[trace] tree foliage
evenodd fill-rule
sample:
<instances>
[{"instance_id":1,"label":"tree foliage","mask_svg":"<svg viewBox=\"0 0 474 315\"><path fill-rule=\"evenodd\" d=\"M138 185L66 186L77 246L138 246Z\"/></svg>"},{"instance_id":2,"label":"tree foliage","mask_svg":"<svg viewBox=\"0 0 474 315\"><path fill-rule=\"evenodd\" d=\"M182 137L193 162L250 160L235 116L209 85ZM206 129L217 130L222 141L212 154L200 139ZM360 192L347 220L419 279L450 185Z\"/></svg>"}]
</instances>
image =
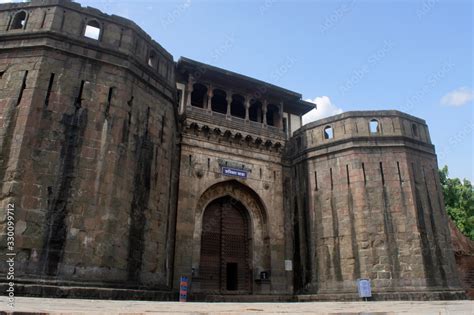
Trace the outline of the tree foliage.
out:
<instances>
[{"instance_id":1,"label":"tree foliage","mask_svg":"<svg viewBox=\"0 0 474 315\"><path fill-rule=\"evenodd\" d=\"M443 189L445 204L447 212L458 228L463 234L474 240L474 190L470 181L466 179L462 181L458 178L448 178L448 167L444 166L439 172L441 184Z\"/></svg>"}]
</instances>

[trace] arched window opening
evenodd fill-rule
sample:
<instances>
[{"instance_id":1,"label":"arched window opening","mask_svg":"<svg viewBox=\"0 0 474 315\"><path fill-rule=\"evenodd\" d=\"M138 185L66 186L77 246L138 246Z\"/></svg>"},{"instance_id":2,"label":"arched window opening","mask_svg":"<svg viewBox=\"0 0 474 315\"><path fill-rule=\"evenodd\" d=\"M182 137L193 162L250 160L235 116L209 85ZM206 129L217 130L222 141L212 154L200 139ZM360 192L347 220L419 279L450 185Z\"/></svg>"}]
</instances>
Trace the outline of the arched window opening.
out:
<instances>
[{"instance_id":1,"label":"arched window opening","mask_svg":"<svg viewBox=\"0 0 474 315\"><path fill-rule=\"evenodd\" d=\"M414 124L412 124L412 133L414 137L418 137L418 133L417 126Z\"/></svg>"},{"instance_id":2,"label":"arched window opening","mask_svg":"<svg viewBox=\"0 0 474 315\"><path fill-rule=\"evenodd\" d=\"M217 89L213 91L213 96L211 100L211 105L212 111L224 114L228 113L227 112L227 106L226 93L221 90Z\"/></svg>"},{"instance_id":3,"label":"arched window opening","mask_svg":"<svg viewBox=\"0 0 474 315\"><path fill-rule=\"evenodd\" d=\"M84 34L85 37L90 38L95 40L99 40L101 30L100 25L97 21L93 20L92 20L87 23Z\"/></svg>"},{"instance_id":4,"label":"arched window opening","mask_svg":"<svg viewBox=\"0 0 474 315\"><path fill-rule=\"evenodd\" d=\"M333 130L331 126L326 126L324 129L324 139L333 139Z\"/></svg>"},{"instance_id":5,"label":"arched window opening","mask_svg":"<svg viewBox=\"0 0 474 315\"><path fill-rule=\"evenodd\" d=\"M380 131L379 124L378 120L374 119L372 119L369 123L370 133L379 133Z\"/></svg>"},{"instance_id":6,"label":"arched window opening","mask_svg":"<svg viewBox=\"0 0 474 315\"><path fill-rule=\"evenodd\" d=\"M25 27L26 23L26 19L27 15L25 11L21 11L16 13L13 19L10 29L22 29Z\"/></svg>"},{"instance_id":7,"label":"arched window opening","mask_svg":"<svg viewBox=\"0 0 474 315\"><path fill-rule=\"evenodd\" d=\"M207 94L207 87L201 84L197 83L193 85L193 90L191 94L191 105L197 107L204 108L205 101L205 97Z\"/></svg>"},{"instance_id":8,"label":"arched window opening","mask_svg":"<svg viewBox=\"0 0 474 315\"><path fill-rule=\"evenodd\" d=\"M263 121L262 112L262 103L259 101L254 99L250 101L249 115L249 119L252 121L261 123Z\"/></svg>"},{"instance_id":9,"label":"arched window opening","mask_svg":"<svg viewBox=\"0 0 474 315\"><path fill-rule=\"evenodd\" d=\"M151 50L149 54L148 61L148 65L153 68L156 69L157 63L157 57L155 51Z\"/></svg>"},{"instance_id":10,"label":"arched window opening","mask_svg":"<svg viewBox=\"0 0 474 315\"><path fill-rule=\"evenodd\" d=\"M267 107L266 120L267 118L267 125L271 126L280 127L281 127L281 122L279 110L279 107L273 104L268 104Z\"/></svg>"},{"instance_id":11,"label":"arched window opening","mask_svg":"<svg viewBox=\"0 0 474 315\"><path fill-rule=\"evenodd\" d=\"M245 114L246 112L244 103L245 101L244 97L238 94L234 94L232 98L231 109L231 115L234 116L245 119Z\"/></svg>"}]
</instances>

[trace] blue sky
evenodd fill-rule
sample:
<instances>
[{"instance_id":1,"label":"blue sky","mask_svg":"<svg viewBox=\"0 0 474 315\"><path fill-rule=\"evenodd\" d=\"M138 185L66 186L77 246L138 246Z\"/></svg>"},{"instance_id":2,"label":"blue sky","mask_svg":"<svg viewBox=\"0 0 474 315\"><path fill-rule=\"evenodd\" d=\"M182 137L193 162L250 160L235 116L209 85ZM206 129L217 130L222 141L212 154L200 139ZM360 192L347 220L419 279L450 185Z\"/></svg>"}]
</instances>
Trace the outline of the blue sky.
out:
<instances>
[{"instance_id":1,"label":"blue sky","mask_svg":"<svg viewBox=\"0 0 474 315\"><path fill-rule=\"evenodd\" d=\"M279 1L272 0L254 1L206 1L188 0L166 1L111 1L79 1L84 5L96 7L107 13L116 14L132 19L175 57L184 56L270 82L301 93L305 99L318 100L319 110L305 118L314 119L343 111L373 109L398 109L426 120L430 128L432 140L436 147L440 166L448 165L451 177L474 179L473 168L474 127L473 106L473 5L471 1L454 0L358 1Z\"/></svg>"}]
</instances>

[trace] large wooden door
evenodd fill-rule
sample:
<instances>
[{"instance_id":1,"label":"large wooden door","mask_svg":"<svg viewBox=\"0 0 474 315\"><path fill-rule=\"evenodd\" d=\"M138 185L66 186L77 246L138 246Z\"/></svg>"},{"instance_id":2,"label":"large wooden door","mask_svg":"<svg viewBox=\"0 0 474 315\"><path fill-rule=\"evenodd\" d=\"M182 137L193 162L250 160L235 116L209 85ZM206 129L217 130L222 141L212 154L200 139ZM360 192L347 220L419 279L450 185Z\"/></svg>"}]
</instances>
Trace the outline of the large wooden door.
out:
<instances>
[{"instance_id":1,"label":"large wooden door","mask_svg":"<svg viewBox=\"0 0 474 315\"><path fill-rule=\"evenodd\" d=\"M202 290L207 292L224 293L250 293L250 285L249 248L249 230L248 221L245 208L237 201L229 197L224 197L214 201L205 209L203 221L201 251L200 272L199 276Z\"/></svg>"}]
</instances>

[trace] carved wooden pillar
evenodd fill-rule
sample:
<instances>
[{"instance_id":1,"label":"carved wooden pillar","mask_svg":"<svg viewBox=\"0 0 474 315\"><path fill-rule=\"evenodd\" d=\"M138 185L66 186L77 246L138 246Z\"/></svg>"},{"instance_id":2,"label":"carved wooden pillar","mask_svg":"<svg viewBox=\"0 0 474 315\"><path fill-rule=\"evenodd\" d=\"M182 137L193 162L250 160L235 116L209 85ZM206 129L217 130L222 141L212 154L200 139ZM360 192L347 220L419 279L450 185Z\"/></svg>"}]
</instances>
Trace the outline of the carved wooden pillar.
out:
<instances>
[{"instance_id":1,"label":"carved wooden pillar","mask_svg":"<svg viewBox=\"0 0 474 315\"><path fill-rule=\"evenodd\" d=\"M212 85L209 85L208 89L208 93L207 108L205 108L209 111L213 110L212 109L212 101L213 93L213 89Z\"/></svg>"},{"instance_id":2,"label":"carved wooden pillar","mask_svg":"<svg viewBox=\"0 0 474 315\"><path fill-rule=\"evenodd\" d=\"M190 74L188 81L186 91L187 89L187 95L186 106L189 107L191 106L191 97L193 90L193 86L195 82L193 77Z\"/></svg>"},{"instance_id":3,"label":"carved wooden pillar","mask_svg":"<svg viewBox=\"0 0 474 315\"><path fill-rule=\"evenodd\" d=\"M283 130L284 129L283 126L283 105L284 107L283 101L280 102L279 111L279 120L278 124L279 128Z\"/></svg>"},{"instance_id":4,"label":"carved wooden pillar","mask_svg":"<svg viewBox=\"0 0 474 315\"><path fill-rule=\"evenodd\" d=\"M227 110L226 115L229 116L231 115L231 111L232 95L232 91L228 91L226 94L227 106Z\"/></svg>"},{"instance_id":5,"label":"carved wooden pillar","mask_svg":"<svg viewBox=\"0 0 474 315\"><path fill-rule=\"evenodd\" d=\"M262 109L263 121L263 125L266 126L267 124L267 116L266 118L267 110L267 100L264 100L263 103Z\"/></svg>"},{"instance_id":6,"label":"carved wooden pillar","mask_svg":"<svg viewBox=\"0 0 474 315\"><path fill-rule=\"evenodd\" d=\"M245 109L245 120L248 121L249 119L249 115L250 101L250 97L247 96L244 101Z\"/></svg>"}]
</instances>

